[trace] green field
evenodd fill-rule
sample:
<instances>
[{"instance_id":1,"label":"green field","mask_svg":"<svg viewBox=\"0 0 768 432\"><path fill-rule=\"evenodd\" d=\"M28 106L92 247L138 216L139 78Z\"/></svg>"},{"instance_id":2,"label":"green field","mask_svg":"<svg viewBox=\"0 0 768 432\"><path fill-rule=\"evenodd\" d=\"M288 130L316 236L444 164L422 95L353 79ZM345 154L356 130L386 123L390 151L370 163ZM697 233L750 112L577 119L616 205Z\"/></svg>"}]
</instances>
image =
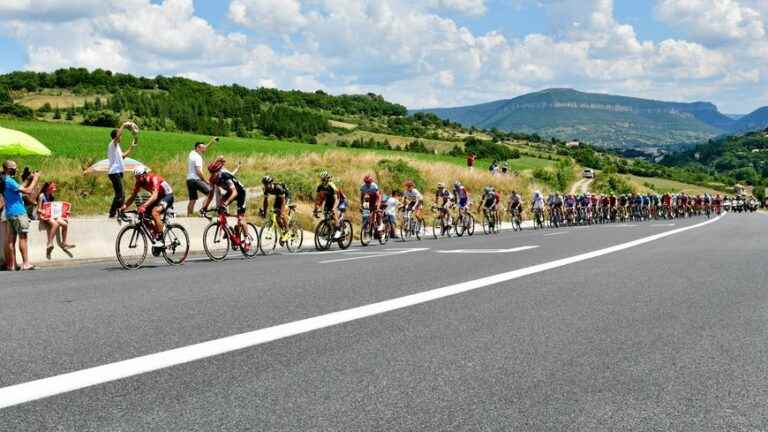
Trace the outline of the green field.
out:
<instances>
[{"instance_id":1,"label":"green field","mask_svg":"<svg viewBox=\"0 0 768 432\"><path fill-rule=\"evenodd\" d=\"M59 185L59 198L73 203L75 212L81 214L98 214L108 208L112 192L105 175L85 176L81 173L93 163L105 158L110 129L49 122L12 120L0 118L0 126L23 131L38 139L51 149L53 156L46 158L35 157L17 158L20 167L28 166L41 171L43 181L56 180ZM465 167L465 159L461 157L377 150L338 148L332 145L319 145L273 140L225 137L206 156L207 160L218 154L224 154L229 161L242 160L245 164L239 176L246 185L257 185L261 176L274 173L290 175L319 171L317 165L323 161L327 152L346 155L345 166L335 166L336 171L351 171L370 170L378 157L398 157L417 162L425 162L436 169L443 166ZM208 141L208 137L194 134L147 131L141 131L139 147L129 156L143 162L170 181L177 191L177 199L187 199L183 184L186 170L186 158L196 141ZM525 171L552 165L552 161L537 158L524 157L510 161L510 170ZM490 161L478 161L478 173L485 172ZM126 150L131 135L125 134L123 146Z\"/></svg>"}]
</instances>

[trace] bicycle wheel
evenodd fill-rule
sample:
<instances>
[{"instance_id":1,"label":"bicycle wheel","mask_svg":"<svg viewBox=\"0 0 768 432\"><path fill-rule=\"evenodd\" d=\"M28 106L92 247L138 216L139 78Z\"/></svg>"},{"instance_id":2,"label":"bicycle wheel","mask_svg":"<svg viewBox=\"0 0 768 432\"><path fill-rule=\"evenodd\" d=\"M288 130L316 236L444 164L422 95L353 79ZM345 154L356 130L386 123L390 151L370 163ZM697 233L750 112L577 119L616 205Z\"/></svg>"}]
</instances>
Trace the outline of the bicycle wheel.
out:
<instances>
[{"instance_id":1,"label":"bicycle wheel","mask_svg":"<svg viewBox=\"0 0 768 432\"><path fill-rule=\"evenodd\" d=\"M324 251L329 249L333 239L334 232L334 228L330 222L324 220L319 223L316 227L314 232L315 238L314 240L316 249L319 251Z\"/></svg>"},{"instance_id":2,"label":"bicycle wheel","mask_svg":"<svg viewBox=\"0 0 768 432\"><path fill-rule=\"evenodd\" d=\"M468 213L465 217L465 231L468 235L469 236L473 236L475 231L475 223L476 223L475 219L473 215Z\"/></svg>"},{"instance_id":3,"label":"bicycle wheel","mask_svg":"<svg viewBox=\"0 0 768 432\"><path fill-rule=\"evenodd\" d=\"M360 240L362 246L368 246L373 238L373 230L370 219L364 222L361 229Z\"/></svg>"},{"instance_id":4,"label":"bicycle wheel","mask_svg":"<svg viewBox=\"0 0 768 432\"><path fill-rule=\"evenodd\" d=\"M275 253L280 240L278 231L276 226L274 226L270 220L262 226L259 232L259 247L263 255L271 255Z\"/></svg>"},{"instance_id":5,"label":"bicycle wheel","mask_svg":"<svg viewBox=\"0 0 768 432\"><path fill-rule=\"evenodd\" d=\"M464 234L467 228L464 222L466 215L462 216L461 212L459 214L455 224L454 225L454 231L458 237L462 237Z\"/></svg>"},{"instance_id":6,"label":"bicycle wheel","mask_svg":"<svg viewBox=\"0 0 768 432\"><path fill-rule=\"evenodd\" d=\"M341 237L336 241L341 249L345 249L349 248L352 242L353 238L353 226L351 222L345 219L342 223L342 233Z\"/></svg>"},{"instance_id":7,"label":"bicycle wheel","mask_svg":"<svg viewBox=\"0 0 768 432\"><path fill-rule=\"evenodd\" d=\"M432 228L432 232L434 239L438 239L442 234L443 230L443 227L441 222L442 218L438 217L433 220Z\"/></svg>"},{"instance_id":8,"label":"bicycle wheel","mask_svg":"<svg viewBox=\"0 0 768 432\"><path fill-rule=\"evenodd\" d=\"M384 230L378 230L378 228L377 227L378 238L379 244L382 245L386 244L388 241L390 236L389 227L385 225L385 226Z\"/></svg>"},{"instance_id":9,"label":"bicycle wheel","mask_svg":"<svg viewBox=\"0 0 768 432\"><path fill-rule=\"evenodd\" d=\"M188 233L184 227L178 224L166 225L162 240L164 245L162 253L164 258L169 265L178 265L184 263L188 257L190 245Z\"/></svg>"},{"instance_id":10,"label":"bicycle wheel","mask_svg":"<svg viewBox=\"0 0 768 432\"><path fill-rule=\"evenodd\" d=\"M303 231L296 223L292 221L288 228L289 235L288 236L288 240L284 243L289 252L294 253L300 250L303 244Z\"/></svg>"},{"instance_id":11,"label":"bicycle wheel","mask_svg":"<svg viewBox=\"0 0 768 432\"><path fill-rule=\"evenodd\" d=\"M483 233L487 235L491 233L493 229L493 225L488 214L484 213L483 216L482 221Z\"/></svg>"},{"instance_id":12,"label":"bicycle wheel","mask_svg":"<svg viewBox=\"0 0 768 432\"><path fill-rule=\"evenodd\" d=\"M412 238L412 227L409 218L404 218L400 225L400 230L401 238L403 242L409 242Z\"/></svg>"},{"instance_id":13,"label":"bicycle wheel","mask_svg":"<svg viewBox=\"0 0 768 432\"><path fill-rule=\"evenodd\" d=\"M260 251L259 242L259 235L258 230L255 225L251 223L247 223L245 226L245 232L240 232L240 250L243 255L248 258L252 258Z\"/></svg>"},{"instance_id":14,"label":"bicycle wheel","mask_svg":"<svg viewBox=\"0 0 768 432\"><path fill-rule=\"evenodd\" d=\"M204 250L211 261L221 261L226 257L230 249L230 240L223 227L217 222L211 222L205 229L203 235L203 242Z\"/></svg>"},{"instance_id":15,"label":"bicycle wheel","mask_svg":"<svg viewBox=\"0 0 768 432\"><path fill-rule=\"evenodd\" d=\"M130 225L121 229L117 236L115 248L118 261L124 269L137 269L142 266L146 258L148 250L148 241L145 234L138 225Z\"/></svg>"},{"instance_id":16,"label":"bicycle wheel","mask_svg":"<svg viewBox=\"0 0 768 432\"><path fill-rule=\"evenodd\" d=\"M416 238L420 241L422 238L422 232L423 228L422 221L418 219L415 219L413 224L414 226L414 234Z\"/></svg>"}]
</instances>

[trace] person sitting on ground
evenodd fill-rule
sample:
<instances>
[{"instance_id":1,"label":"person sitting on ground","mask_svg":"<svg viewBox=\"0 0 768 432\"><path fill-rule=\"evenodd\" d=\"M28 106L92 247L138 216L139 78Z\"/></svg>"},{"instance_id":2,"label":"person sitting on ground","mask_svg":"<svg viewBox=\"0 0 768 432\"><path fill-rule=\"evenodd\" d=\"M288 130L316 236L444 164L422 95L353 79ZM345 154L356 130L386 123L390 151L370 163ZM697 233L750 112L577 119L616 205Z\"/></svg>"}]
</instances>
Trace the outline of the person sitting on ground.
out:
<instances>
[{"instance_id":1,"label":"person sitting on ground","mask_svg":"<svg viewBox=\"0 0 768 432\"><path fill-rule=\"evenodd\" d=\"M46 258L50 260L52 251L54 250L54 240L59 230L61 231L61 240L60 245L62 249L66 251L76 246L67 242L68 236L68 221L60 216L56 217L52 214L46 217L44 210L44 205L55 201L54 193L56 192L57 186L55 182L51 181L43 184L41 191L38 197L38 203L37 212L39 220L46 225L47 233L47 241Z\"/></svg>"}]
</instances>

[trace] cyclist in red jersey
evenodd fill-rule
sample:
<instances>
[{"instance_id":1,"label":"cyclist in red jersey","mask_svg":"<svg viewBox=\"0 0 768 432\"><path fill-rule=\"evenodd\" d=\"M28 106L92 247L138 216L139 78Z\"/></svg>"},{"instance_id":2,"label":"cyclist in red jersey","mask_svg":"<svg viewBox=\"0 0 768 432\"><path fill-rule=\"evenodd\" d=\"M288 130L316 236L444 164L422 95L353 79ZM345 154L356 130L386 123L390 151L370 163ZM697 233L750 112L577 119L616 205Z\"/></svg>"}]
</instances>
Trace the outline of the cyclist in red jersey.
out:
<instances>
[{"instance_id":1,"label":"cyclist in red jersey","mask_svg":"<svg viewBox=\"0 0 768 432\"><path fill-rule=\"evenodd\" d=\"M158 239L162 236L164 228L162 221L162 216L165 211L173 206L174 198L171 186L159 175L150 173L150 169L144 166L140 166L134 169L135 185L131 194L125 202L121 209L123 211L133 203L141 189L143 189L150 193L149 198L138 209L139 215L144 215L148 209L151 211L151 216L154 223L153 228Z\"/></svg>"}]
</instances>

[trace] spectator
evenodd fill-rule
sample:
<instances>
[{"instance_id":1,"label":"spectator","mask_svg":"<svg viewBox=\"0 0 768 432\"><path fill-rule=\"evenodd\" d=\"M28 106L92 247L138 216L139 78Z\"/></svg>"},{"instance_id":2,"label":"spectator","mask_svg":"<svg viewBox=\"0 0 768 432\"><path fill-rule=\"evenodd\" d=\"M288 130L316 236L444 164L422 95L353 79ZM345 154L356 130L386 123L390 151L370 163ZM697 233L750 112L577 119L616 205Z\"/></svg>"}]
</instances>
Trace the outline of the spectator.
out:
<instances>
[{"instance_id":1,"label":"spectator","mask_svg":"<svg viewBox=\"0 0 768 432\"><path fill-rule=\"evenodd\" d=\"M124 159L129 156L138 143L138 129L132 122L126 122L118 129L111 130L111 141L108 145L108 159L109 163L108 176L112 184L114 192L114 197L109 212L109 217L114 218L118 210L123 204L125 198L124 193L123 181L124 165ZM134 135L133 142L127 151L123 152L121 145L121 141L122 135L125 129L130 129Z\"/></svg>"},{"instance_id":2,"label":"spectator","mask_svg":"<svg viewBox=\"0 0 768 432\"><path fill-rule=\"evenodd\" d=\"M8 262L5 263L8 270L16 270L16 261L15 246L17 236L19 240L19 247L23 262L20 270L33 270L35 267L29 263L28 244L28 234L30 222L25 209L23 196L33 193L39 179L39 172L32 173L30 183L24 186L20 186L15 179L17 168L15 161L8 160L3 163L4 178L3 197L5 202L6 222L7 239L9 252Z\"/></svg>"},{"instance_id":3,"label":"spectator","mask_svg":"<svg viewBox=\"0 0 768 432\"><path fill-rule=\"evenodd\" d=\"M492 176L496 176L498 173L498 163L495 159L489 167L489 172L490 172Z\"/></svg>"},{"instance_id":4,"label":"spectator","mask_svg":"<svg viewBox=\"0 0 768 432\"><path fill-rule=\"evenodd\" d=\"M2 251L3 259L3 265L2 270L7 270L7 264L10 260L9 255L7 226L5 214L5 202L3 197L4 185L4 170L0 170L0 241L0 250Z\"/></svg>"},{"instance_id":5,"label":"spectator","mask_svg":"<svg viewBox=\"0 0 768 432\"><path fill-rule=\"evenodd\" d=\"M193 150L189 153L188 160L188 164L186 181L189 197L189 202L187 208L187 212L188 216L193 216L195 205L198 198L198 192L200 192L205 196L209 196L211 189L211 185L204 179L206 178L203 171L203 160L202 156L213 142L217 142L219 138L214 138L214 140L207 145L201 142L196 142Z\"/></svg>"},{"instance_id":6,"label":"spectator","mask_svg":"<svg viewBox=\"0 0 768 432\"><path fill-rule=\"evenodd\" d=\"M45 204L54 202L55 198L54 194L57 189L55 182L49 182L44 184L39 195L37 211L39 220L46 225L47 233L47 241L46 258L50 260L54 247L54 241L59 230L61 231L61 238L59 244L62 249L66 252L76 246L67 243L68 235L68 221L61 215L56 215L51 211L45 213L43 208Z\"/></svg>"},{"instance_id":7,"label":"spectator","mask_svg":"<svg viewBox=\"0 0 768 432\"><path fill-rule=\"evenodd\" d=\"M505 160L502 164L501 171L503 175L507 176L509 173L509 162Z\"/></svg>"},{"instance_id":8,"label":"spectator","mask_svg":"<svg viewBox=\"0 0 768 432\"><path fill-rule=\"evenodd\" d=\"M470 152L467 157L467 165L470 171L474 171L475 162L477 157L475 153L474 152Z\"/></svg>"}]
</instances>

